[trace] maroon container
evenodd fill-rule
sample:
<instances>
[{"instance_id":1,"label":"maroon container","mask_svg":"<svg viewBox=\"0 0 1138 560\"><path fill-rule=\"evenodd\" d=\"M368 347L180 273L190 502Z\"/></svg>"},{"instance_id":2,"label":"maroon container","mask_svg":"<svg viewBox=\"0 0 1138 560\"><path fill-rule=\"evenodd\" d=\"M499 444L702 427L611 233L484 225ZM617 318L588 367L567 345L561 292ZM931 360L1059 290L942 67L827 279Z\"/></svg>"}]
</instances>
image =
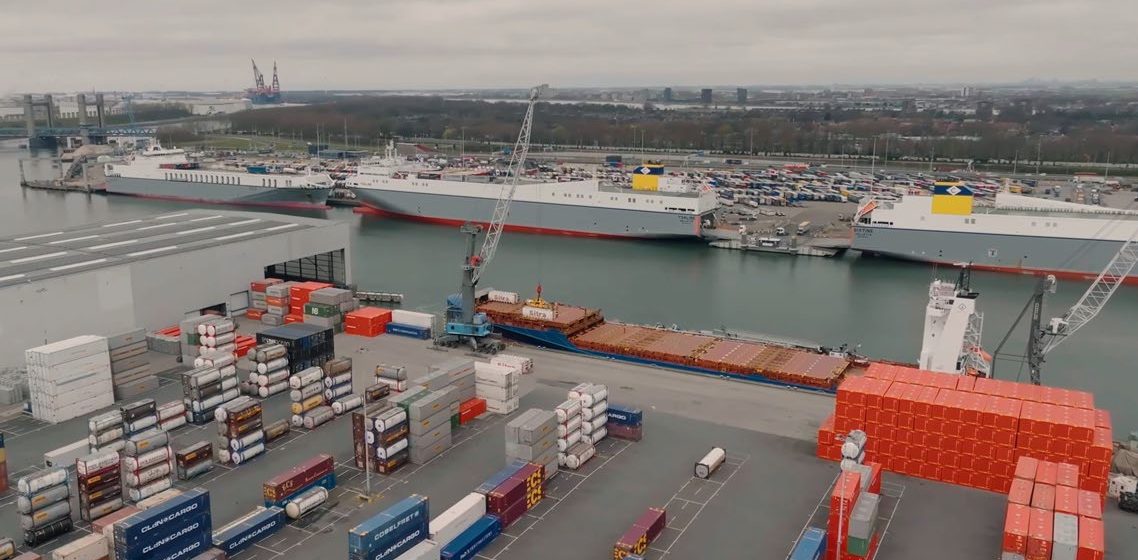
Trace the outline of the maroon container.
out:
<instances>
[{"instance_id":1,"label":"maroon container","mask_svg":"<svg viewBox=\"0 0 1138 560\"><path fill-rule=\"evenodd\" d=\"M119 465L116 464L87 474L88 475L78 477L78 487L82 490L105 487L109 483L117 483L120 479L121 472Z\"/></svg>"},{"instance_id":2,"label":"maroon container","mask_svg":"<svg viewBox=\"0 0 1138 560\"><path fill-rule=\"evenodd\" d=\"M251 432L262 429L263 425L261 417L256 417L241 423L226 423L226 435L231 439L238 439Z\"/></svg>"},{"instance_id":3,"label":"maroon container","mask_svg":"<svg viewBox=\"0 0 1138 560\"><path fill-rule=\"evenodd\" d=\"M352 419L353 445L354 453L354 463L357 468L365 468L365 461L367 457L368 448L366 444L365 427L365 418L363 414L359 412L353 412L351 417Z\"/></svg>"},{"instance_id":4,"label":"maroon container","mask_svg":"<svg viewBox=\"0 0 1138 560\"><path fill-rule=\"evenodd\" d=\"M236 413L227 416L226 420L226 424L230 426L234 426L245 422L253 418L259 418L262 413L262 408L261 404L257 403Z\"/></svg>"},{"instance_id":5,"label":"maroon container","mask_svg":"<svg viewBox=\"0 0 1138 560\"><path fill-rule=\"evenodd\" d=\"M639 554L643 552L649 541L646 528L637 526L633 526L624 533L616 543L615 549L623 550L629 553Z\"/></svg>"},{"instance_id":6,"label":"maroon container","mask_svg":"<svg viewBox=\"0 0 1138 560\"><path fill-rule=\"evenodd\" d=\"M660 508L650 508L634 523L634 527L645 528L649 542L655 539L660 533L666 525L666 513L664 509Z\"/></svg>"},{"instance_id":7,"label":"maroon container","mask_svg":"<svg viewBox=\"0 0 1138 560\"><path fill-rule=\"evenodd\" d=\"M504 530L523 516L527 512L526 501L524 498L511 505L501 512L495 512L494 515L498 516L501 522L502 528Z\"/></svg>"},{"instance_id":8,"label":"maroon container","mask_svg":"<svg viewBox=\"0 0 1138 560\"><path fill-rule=\"evenodd\" d=\"M620 439L635 441L642 441L643 426L628 426L611 422L607 422L606 427L609 436Z\"/></svg>"},{"instance_id":9,"label":"maroon container","mask_svg":"<svg viewBox=\"0 0 1138 560\"><path fill-rule=\"evenodd\" d=\"M501 513L521 501L524 509L526 491L526 479L510 478L505 481L487 494L487 511L494 513Z\"/></svg>"},{"instance_id":10,"label":"maroon container","mask_svg":"<svg viewBox=\"0 0 1138 560\"><path fill-rule=\"evenodd\" d=\"M333 471L334 463L332 456L327 454L320 454L265 482L263 486L263 494L266 501L276 502L285 498L323 476Z\"/></svg>"},{"instance_id":11,"label":"maroon container","mask_svg":"<svg viewBox=\"0 0 1138 560\"><path fill-rule=\"evenodd\" d=\"M385 447L405 437L409 432L409 424L405 421L399 425L391 428L379 435L377 440Z\"/></svg>"}]
</instances>

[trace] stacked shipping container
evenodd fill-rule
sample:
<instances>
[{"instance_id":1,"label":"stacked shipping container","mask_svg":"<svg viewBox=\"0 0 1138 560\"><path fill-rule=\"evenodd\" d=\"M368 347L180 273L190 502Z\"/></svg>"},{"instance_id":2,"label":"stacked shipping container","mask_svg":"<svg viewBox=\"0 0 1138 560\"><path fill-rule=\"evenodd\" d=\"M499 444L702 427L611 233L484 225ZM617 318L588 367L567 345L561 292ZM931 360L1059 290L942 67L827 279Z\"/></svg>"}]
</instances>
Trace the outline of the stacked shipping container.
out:
<instances>
[{"instance_id":1,"label":"stacked shipping container","mask_svg":"<svg viewBox=\"0 0 1138 560\"><path fill-rule=\"evenodd\" d=\"M106 337L85 335L29 349L25 352L32 417L52 423L56 423L87 414L112 405L114 401L111 367Z\"/></svg>"},{"instance_id":2,"label":"stacked shipping container","mask_svg":"<svg viewBox=\"0 0 1138 560\"><path fill-rule=\"evenodd\" d=\"M30 546L35 546L73 529L70 501L70 491L67 472L62 467L19 478L17 482L17 507L19 514L20 527L23 531L24 542Z\"/></svg>"},{"instance_id":3,"label":"stacked shipping container","mask_svg":"<svg viewBox=\"0 0 1138 560\"><path fill-rule=\"evenodd\" d=\"M133 329L107 337L115 400L122 400L134 398L141 394L157 388L158 382L151 368L147 350L146 334L144 329Z\"/></svg>"},{"instance_id":4,"label":"stacked shipping container","mask_svg":"<svg viewBox=\"0 0 1138 560\"><path fill-rule=\"evenodd\" d=\"M82 457L76 461L77 484L79 492L80 518L86 521L91 521L122 508L123 503L119 453L115 451L105 451Z\"/></svg>"},{"instance_id":5,"label":"stacked shipping container","mask_svg":"<svg viewBox=\"0 0 1138 560\"><path fill-rule=\"evenodd\" d=\"M666 511L661 508L650 507L633 525L630 529L623 534L614 546L613 560L624 560L629 558L633 555L639 556L645 553L649 544L657 538L666 525Z\"/></svg>"},{"instance_id":6,"label":"stacked shipping container","mask_svg":"<svg viewBox=\"0 0 1138 560\"><path fill-rule=\"evenodd\" d=\"M344 314L344 332L348 334L369 337L379 336L385 332L386 325L391 322L391 310L373 307L362 307Z\"/></svg>"},{"instance_id":7,"label":"stacked shipping container","mask_svg":"<svg viewBox=\"0 0 1138 560\"><path fill-rule=\"evenodd\" d=\"M1054 463L1023 456L1017 462L1009 492L1002 547L1002 560L1101 560L1105 553L1104 529L1102 519L1102 496L1094 491L1079 489L1079 467L1069 463Z\"/></svg>"},{"instance_id":8,"label":"stacked shipping container","mask_svg":"<svg viewBox=\"0 0 1138 560\"><path fill-rule=\"evenodd\" d=\"M1079 465L1082 488L1104 494L1112 453L1112 433L1108 414L1094 408L1092 395L1084 392L924 371L909 367L872 363L864 377L849 378L839 387L835 414L819 428L818 453L821 458L840 459L838 436L856 428L868 433L867 460L877 461L892 472L1005 493L1010 489L1016 459L1024 456Z\"/></svg>"},{"instance_id":9,"label":"stacked shipping container","mask_svg":"<svg viewBox=\"0 0 1138 560\"><path fill-rule=\"evenodd\" d=\"M394 406L385 400L369 405L365 410L352 412L352 422L354 457L357 468L367 468L383 474L391 474L404 465L409 459L408 441L409 425L407 414L402 408Z\"/></svg>"},{"instance_id":10,"label":"stacked shipping container","mask_svg":"<svg viewBox=\"0 0 1138 560\"><path fill-rule=\"evenodd\" d=\"M261 404L253 398L243 396L222 405L214 412L218 430L218 446L217 457L223 463L240 465L261 454L265 451L263 424L263 409Z\"/></svg>"}]
</instances>

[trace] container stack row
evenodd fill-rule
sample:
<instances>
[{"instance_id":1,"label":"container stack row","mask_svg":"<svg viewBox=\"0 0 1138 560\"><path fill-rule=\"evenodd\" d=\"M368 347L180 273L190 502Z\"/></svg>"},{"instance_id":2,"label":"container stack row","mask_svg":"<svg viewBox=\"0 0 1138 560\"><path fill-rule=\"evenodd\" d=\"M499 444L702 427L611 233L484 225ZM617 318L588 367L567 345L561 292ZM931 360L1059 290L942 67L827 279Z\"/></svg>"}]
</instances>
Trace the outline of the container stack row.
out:
<instances>
[{"instance_id":1,"label":"container stack row","mask_svg":"<svg viewBox=\"0 0 1138 560\"><path fill-rule=\"evenodd\" d=\"M294 282L281 282L273 280L266 280L264 287L264 296L265 308L259 319L263 324L271 326L279 326L283 324L285 316L289 314L289 307L290 289Z\"/></svg>"},{"instance_id":2,"label":"container stack row","mask_svg":"<svg viewBox=\"0 0 1138 560\"><path fill-rule=\"evenodd\" d=\"M558 411L550 411L539 409L528 409L506 424L505 433L506 462L518 460L533 463L541 467L543 475L550 479L556 474L560 447L567 445L558 437L563 427L567 430L573 419L568 417L566 424L558 423L563 412L559 406ZM567 432L567 437L573 437L572 432ZM576 411L579 419L580 408ZM581 438L579 430L576 437ZM565 410L566 415L572 410Z\"/></svg>"},{"instance_id":3,"label":"container stack row","mask_svg":"<svg viewBox=\"0 0 1138 560\"><path fill-rule=\"evenodd\" d=\"M937 373L900 366L875 363L870 365L865 376L846 379L839 387L834 415L819 428L818 456L838 461L841 452L835 436L857 429L868 433L867 460L881 462L888 471L1004 493L1009 490L1016 462L1020 456L1079 465L1081 487L1104 495L1113 452L1110 414L1095 408L1091 393L984 378Z\"/></svg>"},{"instance_id":4,"label":"container stack row","mask_svg":"<svg viewBox=\"0 0 1138 560\"><path fill-rule=\"evenodd\" d=\"M236 465L241 465L264 452L265 448L262 412L262 405L255 399L243 396L224 404L216 409L214 414L218 429L217 449L216 456L221 463Z\"/></svg>"},{"instance_id":5,"label":"container stack row","mask_svg":"<svg viewBox=\"0 0 1138 560\"><path fill-rule=\"evenodd\" d=\"M198 343L198 357L193 363L196 368L204 365L212 365L219 368L236 362L237 335L235 322L226 318L217 317L197 325Z\"/></svg>"},{"instance_id":6,"label":"container stack row","mask_svg":"<svg viewBox=\"0 0 1138 560\"><path fill-rule=\"evenodd\" d=\"M294 374L308 368L315 366L323 366L325 362L335 357L333 330L309 324L298 323L267 329L256 334L256 341L258 345L271 343L281 344L286 350L285 357L290 373Z\"/></svg>"},{"instance_id":7,"label":"container stack row","mask_svg":"<svg viewBox=\"0 0 1138 560\"><path fill-rule=\"evenodd\" d=\"M292 414L291 420L293 427L305 427L307 417L312 419L325 416L319 413L324 406L324 369L318 366L313 366L293 374L289 379L291 406L290 410ZM314 428L316 425L314 420L308 423Z\"/></svg>"},{"instance_id":8,"label":"container stack row","mask_svg":"<svg viewBox=\"0 0 1138 560\"><path fill-rule=\"evenodd\" d=\"M176 475L179 480L188 480L204 474L212 470L214 465L213 458L213 445L208 441L201 441L175 451L174 455Z\"/></svg>"},{"instance_id":9,"label":"container stack row","mask_svg":"<svg viewBox=\"0 0 1138 560\"><path fill-rule=\"evenodd\" d=\"M392 474L409 461L409 428L408 415L404 409L385 400L369 405L365 410L352 412L352 423L354 458L357 468L366 468L382 474Z\"/></svg>"},{"instance_id":10,"label":"container stack row","mask_svg":"<svg viewBox=\"0 0 1138 560\"><path fill-rule=\"evenodd\" d=\"M32 417L54 423L85 415L112 405L114 401L111 366L106 338L92 335L85 335L29 349L25 353Z\"/></svg>"},{"instance_id":11,"label":"container stack row","mask_svg":"<svg viewBox=\"0 0 1138 560\"><path fill-rule=\"evenodd\" d=\"M312 291L308 295L308 299L303 308L303 322L334 329L335 332L344 332L344 314L357 310L358 304L350 290L328 287Z\"/></svg>"},{"instance_id":12,"label":"container stack row","mask_svg":"<svg viewBox=\"0 0 1138 560\"><path fill-rule=\"evenodd\" d=\"M207 366L195 368L182 374L183 403L185 407L185 416L187 421L196 425L203 425L213 420L217 407L240 396L236 366L231 365L220 368Z\"/></svg>"},{"instance_id":13,"label":"container stack row","mask_svg":"<svg viewBox=\"0 0 1138 560\"><path fill-rule=\"evenodd\" d=\"M332 287L331 284L319 282L310 281L308 282L295 282L290 284L289 289L289 304L288 313L285 318L285 323L289 323L304 322L305 306L310 302L311 294L315 291Z\"/></svg>"},{"instance_id":14,"label":"container stack row","mask_svg":"<svg viewBox=\"0 0 1138 560\"><path fill-rule=\"evenodd\" d=\"M182 493L172 494L169 498L146 509L140 507L138 512L113 523L110 527L112 538L108 545L113 548L113 557L122 560L154 558L189 557L206 552L211 543L212 521L209 494L207 490L196 488Z\"/></svg>"},{"instance_id":15,"label":"container stack row","mask_svg":"<svg viewBox=\"0 0 1138 560\"><path fill-rule=\"evenodd\" d=\"M391 321L385 325L385 333L419 339L425 339L430 338L433 326L434 316L430 314L397 309L391 311Z\"/></svg>"},{"instance_id":16,"label":"container stack row","mask_svg":"<svg viewBox=\"0 0 1138 560\"><path fill-rule=\"evenodd\" d=\"M249 292L250 298L249 307L246 311L246 317L250 319L260 321L269 308L267 299L268 297L267 289L271 286L282 283L280 279L265 279L251 282Z\"/></svg>"},{"instance_id":17,"label":"container stack row","mask_svg":"<svg viewBox=\"0 0 1138 560\"><path fill-rule=\"evenodd\" d=\"M121 465L122 488L125 499L137 503L172 487L172 480L174 459L167 432L155 429L129 437L122 452Z\"/></svg>"},{"instance_id":18,"label":"container stack row","mask_svg":"<svg viewBox=\"0 0 1138 560\"><path fill-rule=\"evenodd\" d=\"M71 514L69 478L65 469L56 468L20 478L17 482L17 507L20 526L25 544L35 546L72 530L74 525Z\"/></svg>"},{"instance_id":19,"label":"container stack row","mask_svg":"<svg viewBox=\"0 0 1138 560\"><path fill-rule=\"evenodd\" d=\"M324 385L324 405L332 406L335 414L340 415L346 410L350 410L362 404L362 398L353 394L353 382L352 359L340 357L330 360L324 364L325 377L323 381Z\"/></svg>"},{"instance_id":20,"label":"container stack row","mask_svg":"<svg viewBox=\"0 0 1138 560\"><path fill-rule=\"evenodd\" d=\"M145 329L132 329L107 338L115 400L123 400L135 398L158 387L158 380L150 365Z\"/></svg>"},{"instance_id":21,"label":"container stack row","mask_svg":"<svg viewBox=\"0 0 1138 560\"><path fill-rule=\"evenodd\" d=\"M499 414L510 414L517 410L520 405L519 393L521 375L517 369L478 362L476 366L476 397L485 400L487 411Z\"/></svg>"},{"instance_id":22,"label":"container stack row","mask_svg":"<svg viewBox=\"0 0 1138 560\"><path fill-rule=\"evenodd\" d=\"M568 395L570 399L578 399L582 406L581 412L582 422L582 441L594 446L608 435L607 427L608 395L607 386L600 384L582 383L570 390Z\"/></svg>"},{"instance_id":23,"label":"container stack row","mask_svg":"<svg viewBox=\"0 0 1138 560\"><path fill-rule=\"evenodd\" d=\"M609 404L607 411L607 421L606 428L609 435L619 439L634 441L641 441L643 434L643 413L641 409L634 407L616 404Z\"/></svg>"},{"instance_id":24,"label":"container stack row","mask_svg":"<svg viewBox=\"0 0 1138 560\"><path fill-rule=\"evenodd\" d=\"M297 503L302 495L315 488L325 489L324 500L327 496L326 492L336 487L335 464L333 457L328 454L318 454L285 471L280 473L264 482L263 487L264 507L278 507L295 510L297 514L288 516L297 519L314 507L311 503L301 504ZM287 508L290 502L296 505L292 508Z\"/></svg>"},{"instance_id":25,"label":"container stack row","mask_svg":"<svg viewBox=\"0 0 1138 560\"><path fill-rule=\"evenodd\" d=\"M375 380L377 384L382 384L388 386L392 392L400 392L405 391L408 387L408 382L406 368L402 366L395 366L384 364L378 364L375 369Z\"/></svg>"},{"instance_id":26,"label":"container stack row","mask_svg":"<svg viewBox=\"0 0 1138 560\"><path fill-rule=\"evenodd\" d=\"M446 387L437 391L432 391L419 384L389 399L390 403L403 410L407 414L409 431L408 446L410 463L424 464L440 454L452 445L451 407L457 408L457 395L453 388Z\"/></svg>"},{"instance_id":27,"label":"container stack row","mask_svg":"<svg viewBox=\"0 0 1138 560\"><path fill-rule=\"evenodd\" d=\"M188 365L194 364L195 360L200 357L201 335L199 335L198 327L203 324L219 318L219 315L207 314L183 319L178 325L180 341L180 351L183 364Z\"/></svg>"},{"instance_id":28,"label":"container stack row","mask_svg":"<svg viewBox=\"0 0 1138 560\"><path fill-rule=\"evenodd\" d=\"M666 511L661 508L650 507L637 520L630 529L625 532L615 544L613 550L613 559L620 560L641 557L646 551L648 546L658 537L666 525Z\"/></svg>"},{"instance_id":29,"label":"container stack row","mask_svg":"<svg viewBox=\"0 0 1138 560\"><path fill-rule=\"evenodd\" d=\"M839 558L851 560L874 557L880 538L877 523L880 506L880 470L868 476L863 476L863 470L842 470L831 493L826 538L826 558Z\"/></svg>"},{"instance_id":30,"label":"container stack row","mask_svg":"<svg viewBox=\"0 0 1138 560\"><path fill-rule=\"evenodd\" d=\"M123 435L125 442L128 446L132 436L157 430L161 430L160 426L157 403L153 400L148 398L122 405L119 410L123 423Z\"/></svg>"},{"instance_id":31,"label":"container stack row","mask_svg":"<svg viewBox=\"0 0 1138 560\"><path fill-rule=\"evenodd\" d=\"M476 492L485 494L488 514L494 515L500 522L500 529L504 530L520 519L524 514L538 505L544 497L544 489L545 473L542 465L519 460L515 460L503 470L477 488Z\"/></svg>"},{"instance_id":32,"label":"container stack row","mask_svg":"<svg viewBox=\"0 0 1138 560\"><path fill-rule=\"evenodd\" d=\"M1105 538L1102 518L1103 496L1092 491L1080 489L1079 467L1073 464L1042 461L1029 457L1021 457L1017 463L1009 493L1002 546L1002 560L1101 560L1105 554Z\"/></svg>"},{"instance_id":33,"label":"container stack row","mask_svg":"<svg viewBox=\"0 0 1138 560\"><path fill-rule=\"evenodd\" d=\"M90 522L120 509L124 506L122 487L122 474L120 468L120 457L117 451L103 451L85 456L76 460L76 472L79 501L80 519Z\"/></svg>"},{"instance_id":34,"label":"container stack row","mask_svg":"<svg viewBox=\"0 0 1138 560\"><path fill-rule=\"evenodd\" d=\"M344 332L347 334L368 337L374 337L384 334L387 324L391 322L392 311L388 309L364 306L344 314Z\"/></svg>"},{"instance_id":35,"label":"container stack row","mask_svg":"<svg viewBox=\"0 0 1138 560\"><path fill-rule=\"evenodd\" d=\"M188 421L185 413L187 409L183 401L172 401L156 406L156 414L159 428L163 430L170 431L186 425Z\"/></svg>"},{"instance_id":36,"label":"container stack row","mask_svg":"<svg viewBox=\"0 0 1138 560\"><path fill-rule=\"evenodd\" d=\"M88 438L89 449L91 453L97 453L101 451L118 451L122 449L125 443L125 425L121 410L113 410L90 418L88 422L89 433Z\"/></svg>"},{"instance_id":37,"label":"container stack row","mask_svg":"<svg viewBox=\"0 0 1138 560\"><path fill-rule=\"evenodd\" d=\"M285 391L289 388L288 381L290 374L286 348L281 344L270 342L255 346L239 364L239 370L247 370L247 380L257 387L257 397L266 398Z\"/></svg>"},{"instance_id":38,"label":"container stack row","mask_svg":"<svg viewBox=\"0 0 1138 560\"><path fill-rule=\"evenodd\" d=\"M403 555L427 539L429 532L429 514L428 497L420 495L411 495L376 515L353 527L348 534L348 559L353 560L372 560L376 558L403 558Z\"/></svg>"}]
</instances>

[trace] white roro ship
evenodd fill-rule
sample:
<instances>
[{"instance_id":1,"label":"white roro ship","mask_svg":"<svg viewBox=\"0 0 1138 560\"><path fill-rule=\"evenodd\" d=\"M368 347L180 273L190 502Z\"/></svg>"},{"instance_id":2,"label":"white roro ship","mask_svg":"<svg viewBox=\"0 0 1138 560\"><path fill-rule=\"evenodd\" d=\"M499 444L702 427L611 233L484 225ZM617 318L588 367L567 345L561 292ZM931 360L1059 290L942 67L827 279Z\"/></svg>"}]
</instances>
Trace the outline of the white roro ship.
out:
<instances>
[{"instance_id":1,"label":"white roro ship","mask_svg":"<svg viewBox=\"0 0 1138 560\"><path fill-rule=\"evenodd\" d=\"M513 231L595 237L626 238L695 238L700 236L704 223L717 206L716 195L708 189L682 187L678 179L657 176L653 189L633 190L601 186L596 179L545 183L523 183L518 186L505 227ZM442 171L425 169L395 156L393 147L389 146L386 157L379 161L361 163L356 174L349 177L346 183L363 205L380 214L422 222L458 225L468 222L485 223L492 214L504 184L484 176L450 177Z\"/></svg>"},{"instance_id":2,"label":"white roro ship","mask_svg":"<svg viewBox=\"0 0 1138 560\"><path fill-rule=\"evenodd\" d=\"M161 199L214 204L292 208L324 208L332 185L331 177L324 174L303 174L295 170L266 166L248 166L244 169L207 168L188 158L184 150L163 148L158 145L152 145L123 163L110 163L105 165L106 193Z\"/></svg>"},{"instance_id":3,"label":"white roro ship","mask_svg":"<svg viewBox=\"0 0 1138 560\"><path fill-rule=\"evenodd\" d=\"M989 205L973 204L973 194L960 185L938 184L932 196L906 195L896 202L866 201L855 216L853 249L889 257L942 264L971 263L973 269L1028 274L1051 274L1065 279L1094 280L1126 242L1138 233L1138 212L1037 198L999 191ZM1128 276L1125 283L1138 285L1138 276Z\"/></svg>"}]
</instances>

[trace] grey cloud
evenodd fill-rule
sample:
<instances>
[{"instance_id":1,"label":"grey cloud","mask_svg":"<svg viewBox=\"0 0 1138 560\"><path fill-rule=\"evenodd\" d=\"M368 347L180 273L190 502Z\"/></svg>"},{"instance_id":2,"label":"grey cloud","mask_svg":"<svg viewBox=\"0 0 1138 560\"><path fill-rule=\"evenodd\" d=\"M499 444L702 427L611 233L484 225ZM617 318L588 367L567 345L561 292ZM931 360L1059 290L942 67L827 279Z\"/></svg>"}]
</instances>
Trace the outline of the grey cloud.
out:
<instances>
[{"instance_id":1,"label":"grey cloud","mask_svg":"<svg viewBox=\"0 0 1138 560\"><path fill-rule=\"evenodd\" d=\"M133 0L94 3L49 0L30 3L0 3L0 92L81 89L241 89L250 85L249 56L268 66L278 59L285 89L523 86L537 81L560 85L613 85L1013 81L1029 78L1138 79L1138 42L1132 38L1138 3L1131 0L719 0L388 0L317 2L311 0L158 2Z\"/></svg>"}]
</instances>

